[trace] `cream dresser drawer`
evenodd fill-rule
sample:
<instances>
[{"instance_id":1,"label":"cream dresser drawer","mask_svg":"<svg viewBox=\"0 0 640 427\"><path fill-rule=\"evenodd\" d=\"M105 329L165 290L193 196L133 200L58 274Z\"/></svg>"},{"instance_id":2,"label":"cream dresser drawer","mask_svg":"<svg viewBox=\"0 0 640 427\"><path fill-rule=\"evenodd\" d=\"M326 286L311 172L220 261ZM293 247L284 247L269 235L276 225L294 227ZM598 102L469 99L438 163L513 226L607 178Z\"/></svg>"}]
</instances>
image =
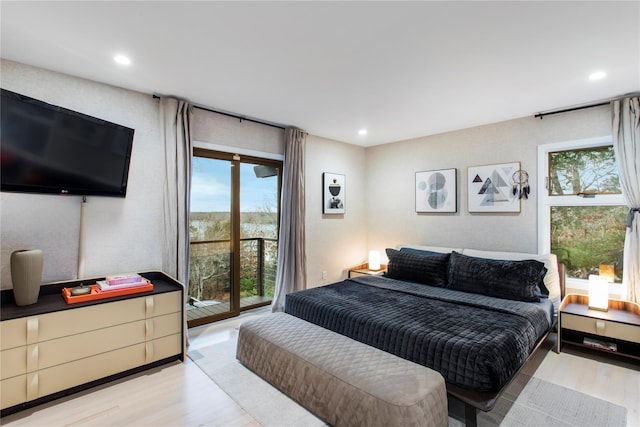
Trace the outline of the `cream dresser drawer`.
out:
<instances>
[{"instance_id":1,"label":"cream dresser drawer","mask_svg":"<svg viewBox=\"0 0 640 427\"><path fill-rule=\"evenodd\" d=\"M155 318L146 320L146 336L147 340L160 338L166 336L181 333L182 321L182 313L172 313L166 315L155 317Z\"/></svg>"},{"instance_id":2,"label":"cream dresser drawer","mask_svg":"<svg viewBox=\"0 0 640 427\"><path fill-rule=\"evenodd\" d=\"M175 334L153 340L151 343L147 342L147 348L145 353L146 363L150 363L164 359L176 354L176 352L181 350L183 344L181 334Z\"/></svg>"},{"instance_id":3,"label":"cream dresser drawer","mask_svg":"<svg viewBox=\"0 0 640 427\"><path fill-rule=\"evenodd\" d=\"M592 318L564 313L562 313L561 323L563 328L579 331L596 335L624 340L634 342L640 342L640 326L629 325L602 319Z\"/></svg>"},{"instance_id":4,"label":"cream dresser drawer","mask_svg":"<svg viewBox=\"0 0 640 427\"><path fill-rule=\"evenodd\" d=\"M26 374L27 370L27 345L6 350L3 350L0 354L0 380L2 380L22 374Z\"/></svg>"},{"instance_id":5,"label":"cream dresser drawer","mask_svg":"<svg viewBox=\"0 0 640 427\"><path fill-rule=\"evenodd\" d=\"M6 379L0 380L0 403L2 408L5 408L20 404L27 400L26 390L27 378L26 374Z\"/></svg>"},{"instance_id":6,"label":"cream dresser drawer","mask_svg":"<svg viewBox=\"0 0 640 427\"><path fill-rule=\"evenodd\" d=\"M110 327L47 341L38 344L38 359L35 370L44 369L71 361L82 359L121 348L143 343L146 339L145 320Z\"/></svg>"},{"instance_id":7,"label":"cream dresser drawer","mask_svg":"<svg viewBox=\"0 0 640 427\"><path fill-rule=\"evenodd\" d=\"M4 321L0 323L0 350L4 350L20 346L23 346L27 344L27 317Z\"/></svg>"},{"instance_id":8,"label":"cream dresser drawer","mask_svg":"<svg viewBox=\"0 0 640 427\"><path fill-rule=\"evenodd\" d=\"M29 394L29 388L35 387L34 392L37 392L37 397L41 397L121 372L140 366L145 364L145 344L141 343L134 346L127 347L109 352L63 364L37 371L38 379L36 384L29 384L27 394Z\"/></svg>"},{"instance_id":9,"label":"cream dresser drawer","mask_svg":"<svg viewBox=\"0 0 640 427\"><path fill-rule=\"evenodd\" d=\"M145 298L133 298L128 300L100 304L52 313L45 316L40 316L38 328L38 341L44 341L100 329L120 324L128 323L145 318Z\"/></svg>"},{"instance_id":10,"label":"cream dresser drawer","mask_svg":"<svg viewBox=\"0 0 640 427\"><path fill-rule=\"evenodd\" d=\"M147 317L153 317L171 313L182 312L182 294L178 292L172 292L153 296L153 308L147 312Z\"/></svg>"}]
</instances>

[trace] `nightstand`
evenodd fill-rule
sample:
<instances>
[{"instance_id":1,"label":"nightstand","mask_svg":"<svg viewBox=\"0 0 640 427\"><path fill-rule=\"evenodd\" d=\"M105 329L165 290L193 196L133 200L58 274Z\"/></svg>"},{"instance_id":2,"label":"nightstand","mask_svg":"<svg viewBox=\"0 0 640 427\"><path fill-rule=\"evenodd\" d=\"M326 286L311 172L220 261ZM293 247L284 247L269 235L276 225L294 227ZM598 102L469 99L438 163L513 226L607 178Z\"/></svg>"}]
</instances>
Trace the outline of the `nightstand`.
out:
<instances>
[{"instance_id":1,"label":"nightstand","mask_svg":"<svg viewBox=\"0 0 640 427\"><path fill-rule=\"evenodd\" d=\"M589 348L640 360L640 305L627 301L609 300L608 312L588 308L588 295L569 294L563 300L559 310L558 339L558 353L562 350L563 345L567 343L585 348Z\"/></svg>"},{"instance_id":2,"label":"nightstand","mask_svg":"<svg viewBox=\"0 0 640 427\"><path fill-rule=\"evenodd\" d=\"M367 275L382 275L386 270L387 265L381 264L381 270L370 270L368 267L368 263L365 263L352 267L348 270L348 278L350 278Z\"/></svg>"}]
</instances>

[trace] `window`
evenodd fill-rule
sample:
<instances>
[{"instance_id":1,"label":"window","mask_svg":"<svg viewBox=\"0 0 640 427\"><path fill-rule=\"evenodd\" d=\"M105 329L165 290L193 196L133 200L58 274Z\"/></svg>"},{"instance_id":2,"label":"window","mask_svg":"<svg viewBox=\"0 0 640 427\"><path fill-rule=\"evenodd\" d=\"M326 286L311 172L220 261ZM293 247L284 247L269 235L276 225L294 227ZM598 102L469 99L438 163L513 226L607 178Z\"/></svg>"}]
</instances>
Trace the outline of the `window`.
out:
<instances>
[{"instance_id":1,"label":"window","mask_svg":"<svg viewBox=\"0 0 640 427\"><path fill-rule=\"evenodd\" d=\"M274 294L278 238L278 228L282 161L220 152L194 147L192 166L190 229L190 258L189 291L187 307L187 320L190 327L237 315L244 310L270 304Z\"/></svg>"},{"instance_id":2,"label":"window","mask_svg":"<svg viewBox=\"0 0 640 427\"><path fill-rule=\"evenodd\" d=\"M586 289L589 275L595 274L607 277L610 293L619 294L623 291L621 285L626 216L628 209L624 203L619 182L612 143L610 137L597 138L544 145L538 148L538 181L540 198L538 216L540 235L539 248L541 252L552 252L558 256L558 260L566 265L568 287Z\"/></svg>"}]
</instances>

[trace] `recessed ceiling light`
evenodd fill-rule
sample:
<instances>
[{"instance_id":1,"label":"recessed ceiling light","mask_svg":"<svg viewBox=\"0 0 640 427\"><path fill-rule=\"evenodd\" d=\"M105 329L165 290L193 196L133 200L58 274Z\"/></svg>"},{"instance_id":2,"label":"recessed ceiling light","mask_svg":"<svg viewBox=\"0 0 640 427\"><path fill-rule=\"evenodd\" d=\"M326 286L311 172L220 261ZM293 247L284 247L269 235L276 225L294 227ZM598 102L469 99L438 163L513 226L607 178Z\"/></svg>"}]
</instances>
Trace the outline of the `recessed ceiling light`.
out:
<instances>
[{"instance_id":1,"label":"recessed ceiling light","mask_svg":"<svg viewBox=\"0 0 640 427\"><path fill-rule=\"evenodd\" d=\"M360 129L358 132L359 135L363 136L367 134L367 130L365 129Z\"/></svg>"},{"instance_id":2,"label":"recessed ceiling light","mask_svg":"<svg viewBox=\"0 0 640 427\"><path fill-rule=\"evenodd\" d=\"M606 72L602 71L598 71L589 75L589 80L594 81L594 80L598 80L603 78L606 77Z\"/></svg>"},{"instance_id":3,"label":"recessed ceiling light","mask_svg":"<svg viewBox=\"0 0 640 427\"><path fill-rule=\"evenodd\" d=\"M131 64L131 60L126 56L122 55L117 55L113 58L116 63L123 65L129 65Z\"/></svg>"}]
</instances>

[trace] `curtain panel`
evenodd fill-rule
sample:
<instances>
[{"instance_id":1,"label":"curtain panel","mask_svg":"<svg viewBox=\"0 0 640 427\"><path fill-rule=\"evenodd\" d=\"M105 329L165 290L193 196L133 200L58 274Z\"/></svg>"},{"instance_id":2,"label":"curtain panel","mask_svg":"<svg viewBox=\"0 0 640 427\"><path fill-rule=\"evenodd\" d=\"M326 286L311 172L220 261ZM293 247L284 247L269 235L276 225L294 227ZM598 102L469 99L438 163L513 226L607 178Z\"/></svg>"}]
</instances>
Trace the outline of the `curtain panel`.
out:
<instances>
[{"instance_id":1,"label":"curtain panel","mask_svg":"<svg viewBox=\"0 0 640 427\"><path fill-rule=\"evenodd\" d=\"M275 290L272 306L272 312L283 311L286 294L306 288L305 216L305 159L306 133L298 129L288 127L285 131L285 154L281 200L280 225L278 247L278 254Z\"/></svg>"},{"instance_id":2,"label":"curtain panel","mask_svg":"<svg viewBox=\"0 0 640 427\"><path fill-rule=\"evenodd\" d=\"M185 295L188 295L189 255L189 224L192 150L192 125L193 107L185 101L173 98L162 97L159 102L161 140L164 146L165 160L165 174L163 186L164 191L163 204L164 234L163 271L184 284L185 288Z\"/></svg>"},{"instance_id":3,"label":"curtain panel","mask_svg":"<svg viewBox=\"0 0 640 427\"><path fill-rule=\"evenodd\" d=\"M627 290L627 298L633 302L640 303L640 97L631 97L618 100L612 102L612 127L613 143L621 186L625 201L629 209L624 248L624 262L623 282Z\"/></svg>"}]
</instances>

